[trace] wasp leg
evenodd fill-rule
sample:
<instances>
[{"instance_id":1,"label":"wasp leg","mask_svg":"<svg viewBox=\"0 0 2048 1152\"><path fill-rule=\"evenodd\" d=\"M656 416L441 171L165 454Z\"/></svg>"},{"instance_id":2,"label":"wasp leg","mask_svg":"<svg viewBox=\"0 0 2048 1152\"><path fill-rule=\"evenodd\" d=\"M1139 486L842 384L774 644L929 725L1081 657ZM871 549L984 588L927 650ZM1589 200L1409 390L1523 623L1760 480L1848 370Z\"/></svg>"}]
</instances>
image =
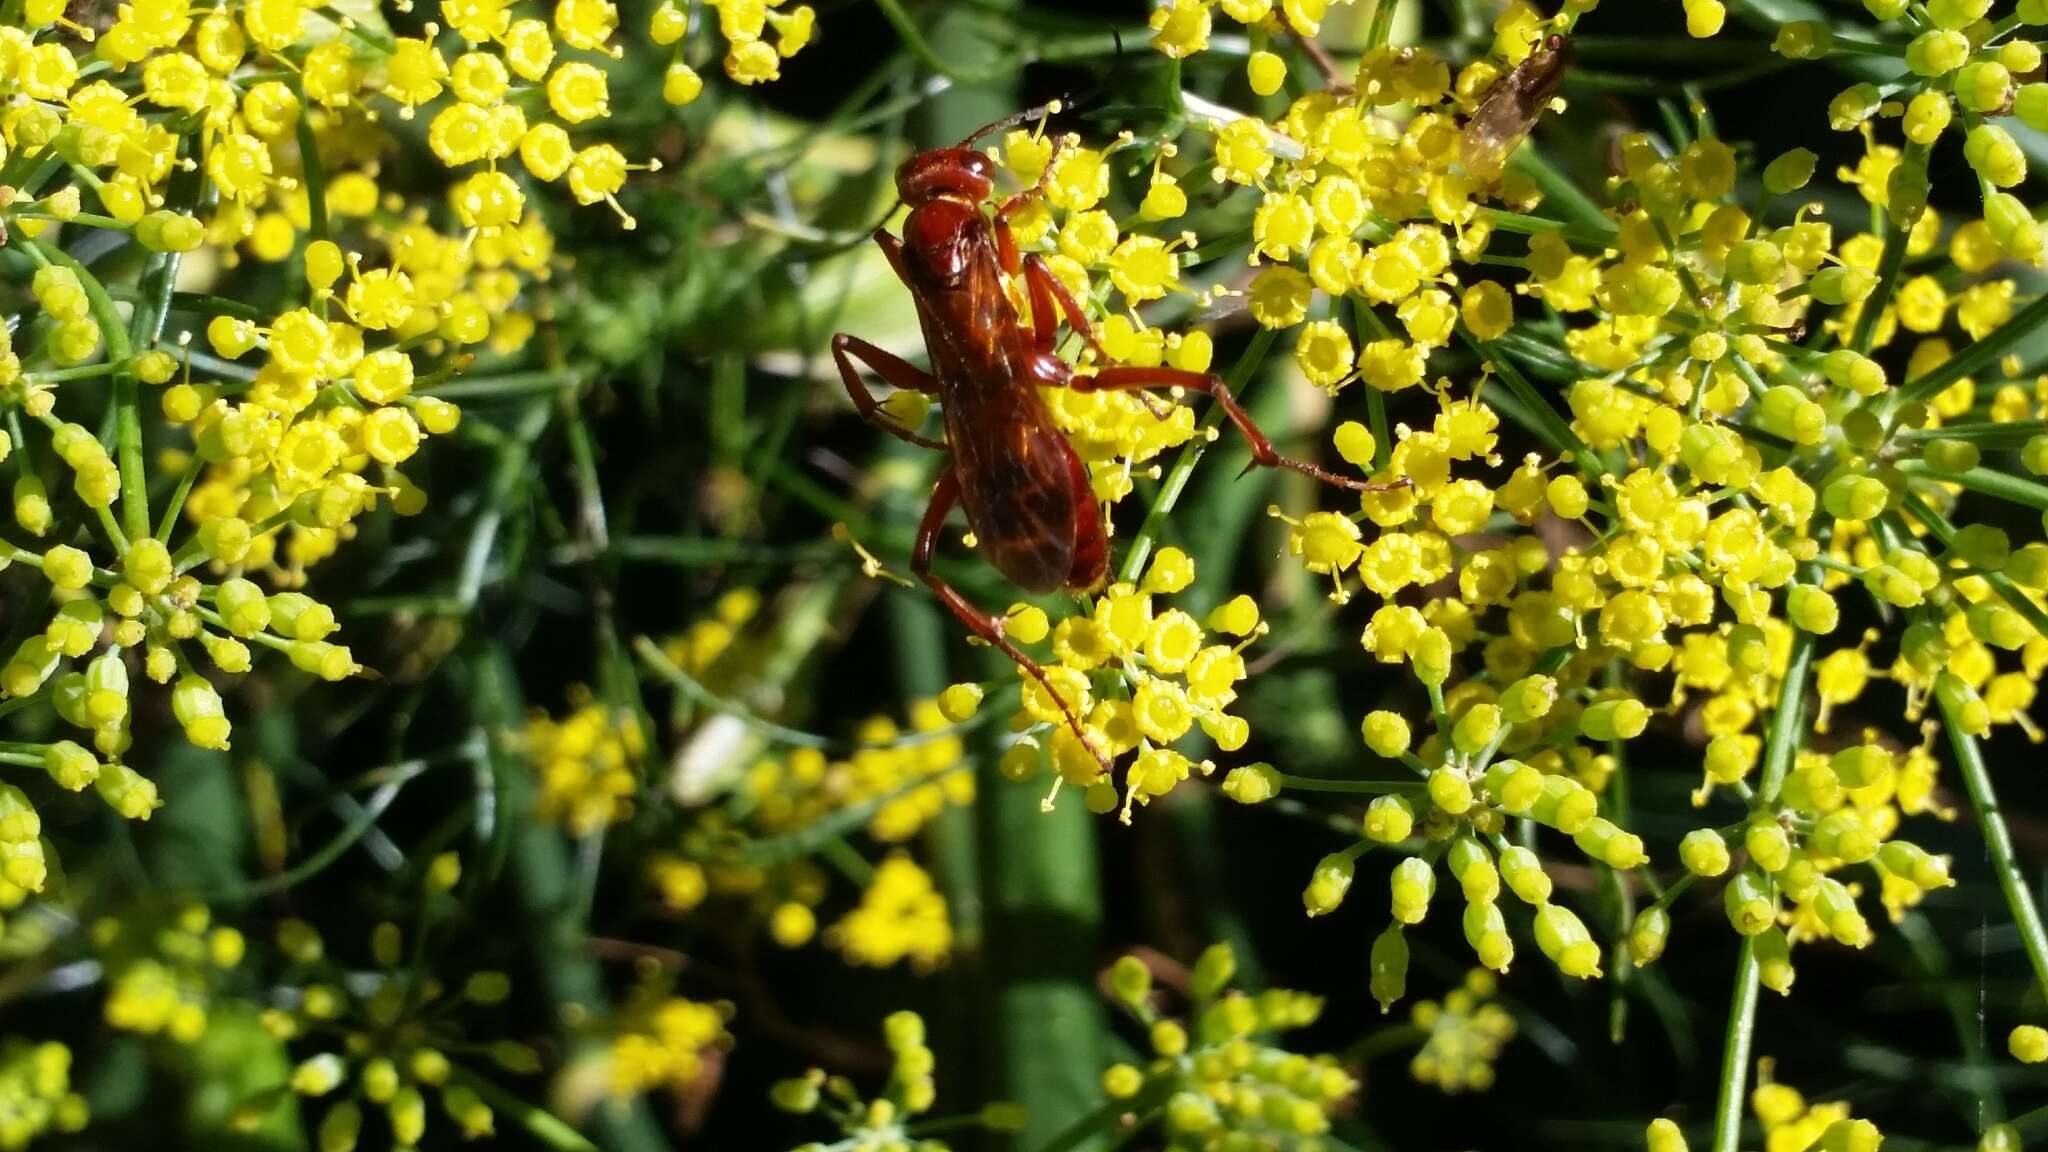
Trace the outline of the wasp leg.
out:
<instances>
[{"instance_id":1,"label":"wasp leg","mask_svg":"<svg viewBox=\"0 0 2048 1152\"><path fill-rule=\"evenodd\" d=\"M1213 375L1166 367L1117 366L1105 369L1092 376L1074 376L1069 386L1082 391L1141 391L1160 388L1177 387L1212 396L1225 414L1247 440L1257 465L1290 469L1324 483L1362 492L1376 492L1408 487L1408 480L1377 484L1342 476L1310 463L1280 455L1264 433L1236 401L1223 381Z\"/></svg>"},{"instance_id":2,"label":"wasp leg","mask_svg":"<svg viewBox=\"0 0 2048 1152\"><path fill-rule=\"evenodd\" d=\"M929 374L868 341L843 333L832 338L832 353L848 395L863 418L905 441L938 450L945 450L945 443L921 435L901 425L886 414L861 375L855 361L861 362L894 388L935 395L939 383Z\"/></svg>"},{"instance_id":3,"label":"wasp leg","mask_svg":"<svg viewBox=\"0 0 2048 1152\"><path fill-rule=\"evenodd\" d=\"M950 467L940 477L917 533L910 564L913 572L973 634L998 649L1041 684L1058 705L1069 727L1107 772L1112 769L1112 761L1095 745L1067 700L1057 692L1044 668L1007 638L1002 622L973 604L932 570L932 560L944 522L959 497L958 478Z\"/></svg>"},{"instance_id":4,"label":"wasp leg","mask_svg":"<svg viewBox=\"0 0 2048 1152\"><path fill-rule=\"evenodd\" d=\"M1022 274L1030 293L1034 324L1041 349L1051 351L1056 340L1057 320L1053 305L1057 301L1059 315L1063 315L1070 328L1082 337L1103 364L1109 364L1110 358L1100 343L1090 321L1066 284L1057 277L1039 254L1033 253L1022 260Z\"/></svg>"}]
</instances>

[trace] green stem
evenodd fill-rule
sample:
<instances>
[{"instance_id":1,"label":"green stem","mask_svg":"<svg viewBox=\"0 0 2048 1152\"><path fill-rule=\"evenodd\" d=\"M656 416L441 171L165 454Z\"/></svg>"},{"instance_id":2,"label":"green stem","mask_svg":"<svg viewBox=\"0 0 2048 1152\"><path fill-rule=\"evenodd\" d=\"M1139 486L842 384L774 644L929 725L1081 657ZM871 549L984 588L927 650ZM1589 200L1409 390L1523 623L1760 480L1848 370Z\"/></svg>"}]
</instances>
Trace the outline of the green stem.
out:
<instances>
[{"instance_id":1,"label":"green stem","mask_svg":"<svg viewBox=\"0 0 2048 1152\"><path fill-rule=\"evenodd\" d=\"M1943 472L1930 467L1924 460L1906 459L1898 462L1899 472L1910 477L1922 477L1957 484L1972 491L2038 510L2048 510L2048 486L1994 469L1979 467L1956 473Z\"/></svg>"},{"instance_id":2,"label":"green stem","mask_svg":"<svg viewBox=\"0 0 2048 1152\"><path fill-rule=\"evenodd\" d=\"M1984 338L1973 343L1938 367L1905 384L1897 393L1898 400L1889 409L1895 412L1901 404L1927 400L1960 379L1990 366L2022 340L2048 323L2048 296L2043 296L2012 315L2002 326Z\"/></svg>"},{"instance_id":3,"label":"green stem","mask_svg":"<svg viewBox=\"0 0 2048 1152\"><path fill-rule=\"evenodd\" d=\"M1752 938L1744 938L1738 957L1723 1052L1719 1092L1714 1120L1712 1152L1737 1152L1741 1135L1742 1111L1753 1041L1760 972ZM1759 810L1768 809L1775 801L1791 765L1804 721L1806 681L1813 653L1813 635L1802 631L1796 633L1772 718L1758 798Z\"/></svg>"},{"instance_id":4,"label":"green stem","mask_svg":"<svg viewBox=\"0 0 2048 1152\"><path fill-rule=\"evenodd\" d=\"M1978 820L1987 852L2041 991L2048 994L2048 935L2016 856L1978 741L1960 728L1947 696L1935 693L1959 768Z\"/></svg>"},{"instance_id":5,"label":"green stem","mask_svg":"<svg viewBox=\"0 0 2048 1152\"><path fill-rule=\"evenodd\" d=\"M577 1132L561 1118L499 1086L493 1081L458 1065L450 1068L451 1078L468 1087L497 1113L510 1118L525 1132L544 1145L559 1152L600 1152L598 1146Z\"/></svg>"},{"instance_id":6,"label":"green stem","mask_svg":"<svg viewBox=\"0 0 2048 1152\"><path fill-rule=\"evenodd\" d=\"M1194 469L1210 445L1208 433L1222 422L1223 414L1221 406L1212 404L1203 417L1195 435L1183 448L1161 485L1159 492L1127 551L1117 579L1134 582L1142 572L1165 521L1184 492ZM1277 337L1277 331L1262 327L1232 369L1225 383L1232 393L1241 397L1243 387L1265 358Z\"/></svg>"},{"instance_id":7,"label":"green stem","mask_svg":"<svg viewBox=\"0 0 2048 1152\"><path fill-rule=\"evenodd\" d=\"M1283 787L1288 790L1340 793L1376 794L1419 791L1423 786L1420 782L1412 780L1399 781L1379 780L1341 780L1293 775L1281 773L1278 777Z\"/></svg>"}]
</instances>

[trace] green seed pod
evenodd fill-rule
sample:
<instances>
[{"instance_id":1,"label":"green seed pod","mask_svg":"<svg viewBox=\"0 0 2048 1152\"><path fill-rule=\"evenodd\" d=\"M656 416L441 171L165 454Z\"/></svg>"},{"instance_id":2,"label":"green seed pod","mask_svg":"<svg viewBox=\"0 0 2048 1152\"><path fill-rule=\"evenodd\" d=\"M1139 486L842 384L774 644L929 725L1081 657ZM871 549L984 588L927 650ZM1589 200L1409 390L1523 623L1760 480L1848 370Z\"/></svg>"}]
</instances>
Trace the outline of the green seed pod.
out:
<instances>
[{"instance_id":1,"label":"green seed pod","mask_svg":"<svg viewBox=\"0 0 2048 1152\"><path fill-rule=\"evenodd\" d=\"M1877 837L1854 810L1845 809L1833 812L1820 820L1810 837L1812 850L1824 856L1837 858L1849 864L1864 863L1876 855L1879 845Z\"/></svg>"},{"instance_id":2,"label":"green seed pod","mask_svg":"<svg viewBox=\"0 0 2048 1152\"><path fill-rule=\"evenodd\" d=\"M1564 776L1542 776L1543 795L1530 810L1529 815L1536 820L1568 835L1575 835L1597 816L1598 799L1590 790L1576 781Z\"/></svg>"},{"instance_id":3,"label":"green seed pod","mask_svg":"<svg viewBox=\"0 0 2048 1152\"><path fill-rule=\"evenodd\" d=\"M1500 877L1491 853L1473 837L1463 836L1453 841L1446 855L1448 868L1461 887L1464 898L1469 902L1491 903L1497 896L1500 889Z\"/></svg>"},{"instance_id":4,"label":"green seed pod","mask_svg":"<svg viewBox=\"0 0 2048 1152\"><path fill-rule=\"evenodd\" d=\"M1370 953L1370 993L1380 1005L1384 1015L1405 993L1405 983L1409 960L1409 951L1400 924L1388 926L1375 940Z\"/></svg>"},{"instance_id":5,"label":"green seed pod","mask_svg":"<svg viewBox=\"0 0 2048 1152\"><path fill-rule=\"evenodd\" d=\"M1152 987L1152 974L1150 969L1143 961L1132 955L1120 956L1111 966L1109 982L1112 992L1123 1003L1135 1006L1143 1003L1149 995Z\"/></svg>"},{"instance_id":6,"label":"green seed pod","mask_svg":"<svg viewBox=\"0 0 2048 1152\"><path fill-rule=\"evenodd\" d=\"M2034 591L2048 590L2048 544L2033 542L2023 546L2011 555L2002 567L2005 575L2019 585Z\"/></svg>"},{"instance_id":7,"label":"green seed pod","mask_svg":"<svg viewBox=\"0 0 2048 1152\"><path fill-rule=\"evenodd\" d=\"M1529 815L1541 801L1545 791L1547 777L1537 770L1516 760L1501 760L1488 767L1485 779L1487 789L1495 804L1510 816Z\"/></svg>"},{"instance_id":8,"label":"green seed pod","mask_svg":"<svg viewBox=\"0 0 2048 1152\"><path fill-rule=\"evenodd\" d=\"M1468 904L1462 918L1462 925L1466 939L1483 967L1499 972L1506 972L1512 962L1514 951L1512 939L1507 930L1505 920L1497 905L1491 901L1475 901Z\"/></svg>"},{"instance_id":9,"label":"green seed pod","mask_svg":"<svg viewBox=\"0 0 2048 1152\"><path fill-rule=\"evenodd\" d=\"M1237 968L1234 953L1228 944L1219 942L1206 948L1198 958L1190 979L1190 995L1199 1000L1209 1000L1217 996L1234 977Z\"/></svg>"},{"instance_id":10,"label":"green seed pod","mask_svg":"<svg viewBox=\"0 0 2048 1152\"><path fill-rule=\"evenodd\" d=\"M1980 640L1995 647L2007 650L2016 650L2026 645L2037 634L2031 624L2016 612L1997 601L1987 600L1970 606L1966 613L1966 620L1971 634Z\"/></svg>"},{"instance_id":11,"label":"green seed pod","mask_svg":"<svg viewBox=\"0 0 2048 1152\"><path fill-rule=\"evenodd\" d=\"M1987 524L1969 524L1958 527L1950 543L1949 552L1974 567L1988 571L1999 571L2005 567L2011 555L2010 538L2003 529Z\"/></svg>"},{"instance_id":12,"label":"green seed pod","mask_svg":"<svg viewBox=\"0 0 2048 1152\"><path fill-rule=\"evenodd\" d=\"M1944 671L1938 674L1935 683L1935 694L1946 717L1964 734L1977 737L1988 736L1990 729L1990 713L1988 707L1973 687L1953 674Z\"/></svg>"},{"instance_id":13,"label":"green seed pod","mask_svg":"<svg viewBox=\"0 0 2048 1152\"><path fill-rule=\"evenodd\" d=\"M1966 472L1977 467L1981 461L1981 452L1975 444L1964 440L1942 438L1929 441L1924 445L1923 458L1929 468L1950 475Z\"/></svg>"},{"instance_id":14,"label":"green seed pod","mask_svg":"<svg viewBox=\"0 0 2048 1152\"><path fill-rule=\"evenodd\" d=\"M1765 987L1784 995L1789 994L1796 975L1791 959L1789 941L1782 928L1774 925L1752 938L1752 948L1759 967L1759 981Z\"/></svg>"},{"instance_id":15,"label":"green seed pod","mask_svg":"<svg viewBox=\"0 0 2048 1152\"><path fill-rule=\"evenodd\" d=\"M1859 521L1873 519L1884 511L1890 499L1890 492L1882 482L1866 474L1847 474L1835 478L1823 488L1821 498L1823 507L1838 520Z\"/></svg>"},{"instance_id":16,"label":"green seed pod","mask_svg":"<svg viewBox=\"0 0 2048 1152\"><path fill-rule=\"evenodd\" d=\"M1667 945L1672 926L1670 914L1663 908L1653 905L1639 912L1631 926L1628 941L1632 966L1639 968L1655 962L1661 958Z\"/></svg>"},{"instance_id":17,"label":"green seed pod","mask_svg":"<svg viewBox=\"0 0 2048 1152\"><path fill-rule=\"evenodd\" d=\"M1580 728L1589 739L1601 741L1629 740L1639 735L1646 729L1651 713L1647 706L1636 699L1625 698L1603 701L1589 706L1581 713Z\"/></svg>"},{"instance_id":18,"label":"green seed pod","mask_svg":"<svg viewBox=\"0 0 2048 1152\"><path fill-rule=\"evenodd\" d=\"M1623 830L1604 818L1595 817L1573 835L1574 842L1588 857L1618 869L1632 868L1646 862L1647 858L1640 838Z\"/></svg>"},{"instance_id":19,"label":"green seed pod","mask_svg":"<svg viewBox=\"0 0 2048 1152\"><path fill-rule=\"evenodd\" d=\"M2028 127L2036 131L2048 131L2048 84L2036 81L2020 87L2014 99L2014 114Z\"/></svg>"},{"instance_id":20,"label":"green seed pod","mask_svg":"<svg viewBox=\"0 0 2048 1152\"><path fill-rule=\"evenodd\" d=\"M1574 978L1585 979L1600 975L1600 950L1579 918L1568 909L1556 904L1546 904L1538 909L1534 918L1534 934L1540 949L1563 974Z\"/></svg>"},{"instance_id":21,"label":"green seed pod","mask_svg":"<svg viewBox=\"0 0 2048 1152\"><path fill-rule=\"evenodd\" d=\"M1880 746L1871 744L1858 744L1838 751L1830 759L1830 766L1845 786L1854 790L1884 784L1892 778L1894 771L1893 757L1890 751Z\"/></svg>"},{"instance_id":22,"label":"green seed pod","mask_svg":"<svg viewBox=\"0 0 2048 1152\"><path fill-rule=\"evenodd\" d=\"M1964 108L1980 114L1994 112L2002 107L2012 96L2012 77L2004 65L1994 61L1977 60L1965 65L1955 73L1953 89L1956 99Z\"/></svg>"},{"instance_id":23,"label":"green seed pod","mask_svg":"<svg viewBox=\"0 0 2048 1152\"><path fill-rule=\"evenodd\" d=\"M1839 624L1839 608L1833 596L1818 586L1795 584L1788 588L1786 602L1787 614L1793 624L1803 631L1817 635L1827 635L1833 632Z\"/></svg>"},{"instance_id":24,"label":"green seed pod","mask_svg":"<svg viewBox=\"0 0 2048 1152\"><path fill-rule=\"evenodd\" d=\"M1530 675L1515 681L1502 691L1500 702L1502 717L1510 724L1522 724L1541 719L1549 714L1558 697L1558 685L1556 679L1541 675Z\"/></svg>"},{"instance_id":25,"label":"green seed pod","mask_svg":"<svg viewBox=\"0 0 2048 1152\"><path fill-rule=\"evenodd\" d=\"M1813 298L1821 303L1836 306L1860 302L1868 297L1877 285L1875 275L1865 270L1832 264L1815 272L1806 281L1809 291Z\"/></svg>"},{"instance_id":26,"label":"green seed pod","mask_svg":"<svg viewBox=\"0 0 2048 1152\"><path fill-rule=\"evenodd\" d=\"M1757 422L1768 431L1802 445L1818 444L1825 436L1827 421L1825 410L1808 398L1802 390L1790 385L1778 385L1766 390L1759 399L1756 411ZM1815 281L1826 275L1825 271L1816 274Z\"/></svg>"},{"instance_id":27,"label":"green seed pod","mask_svg":"<svg viewBox=\"0 0 2048 1152\"><path fill-rule=\"evenodd\" d=\"M1736 874L1724 888L1724 904L1729 921L1739 935L1755 936L1767 930L1775 921L1776 906L1771 897L1768 882L1753 870L1745 869Z\"/></svg>"}]
</instances>

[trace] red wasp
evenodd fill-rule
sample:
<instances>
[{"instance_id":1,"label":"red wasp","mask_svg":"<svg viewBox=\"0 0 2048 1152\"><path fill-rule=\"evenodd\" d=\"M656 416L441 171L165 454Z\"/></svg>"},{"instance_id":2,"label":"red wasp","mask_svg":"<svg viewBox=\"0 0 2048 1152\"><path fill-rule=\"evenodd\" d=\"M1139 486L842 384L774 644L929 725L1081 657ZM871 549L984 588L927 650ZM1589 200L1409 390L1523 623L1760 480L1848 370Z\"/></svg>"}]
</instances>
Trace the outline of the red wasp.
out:
<instances>
[{"instance_id":1,"label":"red wasp","mask_svg":"<svg viewBox=\"0 0 2048 1152\"><path fill-rule=\"evenodd\" d=\"M1389 487L1346 478L1279 454L1215 375L1164 367L1105 366L1086 374L1057 355L1061 318L1107 361L1083 309L1038 254L1019 254L1008 220L1043 193L1045 180L986 209L994 192L994 164L972 145L992 132L1045 117L1059 109L1050 105L992 123L955 146L914 154L895 173L900 199L910 207L900 239L879 228L873 237L913 296L933 370L927 372L863 339L843 333L833 337L833 356L852 401L863 416L903 440L946 452L950 457L920 524L911 559L912 570L976 636L996 647L1047 688L1076 735L1108 767L1066 700L1053 690L1044 669L1004 635L1003 621L978 608L932 571L932 558L945 519L958 502L982 550L1005 577L1027 592L1092 591L1103 584L1108 571L1109 541L1085 464L1050 417L1039 388L1135 392L1174 387L1210 395L1249 442L1256 464L1291 469L1324 482L1361 492ZM856 360L892 386L938 398L947 438L936 442L888 418L863 379ZM1020 277L1030 304L1030 320L1021 317L1006 290L1006 277Z\"/></svg>"}]
</instances>

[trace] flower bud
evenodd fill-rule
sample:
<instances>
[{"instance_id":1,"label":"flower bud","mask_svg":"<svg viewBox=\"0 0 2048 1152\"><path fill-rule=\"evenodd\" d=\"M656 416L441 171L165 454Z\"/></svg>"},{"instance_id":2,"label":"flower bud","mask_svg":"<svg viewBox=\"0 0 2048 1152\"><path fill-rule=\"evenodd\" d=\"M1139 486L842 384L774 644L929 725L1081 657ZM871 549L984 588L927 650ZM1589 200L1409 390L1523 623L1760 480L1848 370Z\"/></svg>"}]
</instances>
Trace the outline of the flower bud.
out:
<instances>
[{"instance_id":1,"label":"flower bud","mask_svg":"<svg viewBox=\"0 0 2048 1152\"><path fill-rule=\"evenodd\" d=\"M1500 877L1490 853L1479 841L1470 836L1461 836L1452 843L1447 853L1447 864L1453 876L1459 882L1464 898L1469 902L1491 902L1496 899L1500 888Z\"/></svg>"},{"instance_id":2,"label":"flower bud","mask_svg":"<svg viewBox=\"0 0 2048 1152\"><path fill-rule=\"evenodd\" d=\"M1689 1148L1682 1132L1672 1120L1660 1118L1651 1122L1646 1133L1646 1152L1689 1152Z\"/></svg>"},{"instance_id":3,"label":"flower bud","mask_svg":"<svg viewBox=\"0 0 2048 1152\"><path fill-rule=\"evenodd\" d=\"M1672 926L1671 916L1664 908L1653 905L1642 910L1633 920L1628 939L1629 952L1633 967L1639 968L1656 962L1664 953Z\"/></svg>"},{"instance_id":4,"label":"flower bud","mask_svg":"<svg viewBox=\"0 0 2048 1152\"><path fill-rule=\"evenodd\" d=\"M1467 905L1462 920L1463 931L1482 967L1505 973L1512 962L1514 951L1513 942L1507 930L1505 920L1496 904L1490 900L1472 902Z\"/></svg>"},{"instance_id":5,"label":"flower bud","mask_svg":"<svg viewBox=\"0 0 2048 1152\"><path fill-rule=\"evenodd\" d=\"M1759 968L1759 980L1762 985L1782 995L1789 994L1796 975L1791 959L1789 940L1782 928L1774 925L1752 938L1752 951Z\"/></svg>"},{"instance_id":6,"label":"flower bud","mask_svg":"<svg viewBox=\"0 0 2048 1152\"><path fill-rule=\"evenodd\" d=\"M1470 809L1475 801L1470 782L1462 772L1450 767L1439 767L1431 772L1427 781L1427 791L1432 803L1439 809L1452 815L1461 815Z\"/></svg>"},{"instance_id":7,"label":"flower bud","mask_svg":"<svg viewBox=\"0 0 2048 1152\"><path fill-rule=\"evenodd\" d=\"M1221 788L1226 796L1241 804L1259 804L1276 796L1282 791L1281 774L1270 764L1260 762L1234 768L1226 776Z\"/></svg>"},{"instance_id":8,"label":"flower bud","mask_svg":"<svg viewBox=\"0 0 2048 1152\"><path fill-rule=\"evenodd\" d=\"M1316 865L1302 896L1307 915L1313 918L1328 914L1340 906L1353 880L1354 868L1354 855L1346 852L1328 854Z\"/></svg>"},{"instance_id":9,"label":"flower bud","mask_svg":"<svg viewBox=\"0 0 2048 1152\"><path fill-rule=\"evenodd\" d=\"M1578 917L1568 909L1556 904L1547 904L1537 909L1534 919L1534 934L1540 949L1564 975L1582 979L1600 975L1600 949Z\"/></svg>"},{"instance_id":10,"label":"flower bud","mask_svg":"<svg viewBox=\"0 0 2048 1152\"><path fill-rule=\"evenodd\" d=\"M1236 972L1235 954L1227 943L1217 943L1209 946L1199 956L1190 978L1190 995L1199 1000L1213 999L1232 980Z\"/></svg>"},{"instance_id":11,"label":"flower bud","mask_svg":"<svg viewBox=\"0 0 2048 1152\"><path fill-rule=\"evenodd\" d=\"M1152 974L1150 969L1143 961L1132 955L1126 955L1118 958L1112 965L1110 972L1110 988L1119 1000L1128 1005L1136 1006L1145 1002L1150 994L1152 986Z\"/></svg>"},{"instance_id":12,"label":"flower bud","mask_svg":"<svg viewBox=\"0 0 2048 1152\"><path fill-rule=\"evenodd\" d=\"M2036 1064L2048 1061L2048 1029L2033 1025L2021 1025L2011 1030L2008 1039L2008 1049L2012 1056L2023 1063Z\"/></svg>"},{"instance_id":13,"label":"flower bud","mask_svg":"<svg viewBox=\"0 0 2048 1152\"><path fill-rule=\"evenodd\" d=\"M1390 876L1391 904L1393 917L1402 924L1411 925L1419 923L1425 918L1435 887L1434 873L1428 862L1418 857L1407 857L1397 865Z\"/></svg>"},{"instance_id":14,"label":"flower bud","mask_svg":"<svg viewBox=\"0 0 2048 1152\"><path fill-rule=\"evenodd\" d=\"M1498 870L1509 889L1523 902L1532 906L1540 906L1548 903L1552 890L1552 883L1535 852L1518 845L1513 845L1501 851L1498 861Z\"/></svg>"},{"instance_id":15,"label":"flower bud","mask_svg":"<svg viewBox=\"0 0 2048 1152\"><path fill-rule=\"evenodd\" d=\"M1593 817L1573 837L1575 844L1590 858L1617 869L1629 869L1648 862L1641 839L1623 830L1604 818Z\"/></svg>"},{"instance_id":16,"label":"flower bud","mask_svg":"<svg viewBox=\"0 0 2048 1152\"><path fill-rule=\"evenodd\" d=\"M1775 921L1776 908L1765 879L1752 870L1744 868L1724 888L1724 904L1731 924L1740 935L1754 936L1768 929Z\"/></svg>"},{"instance_id":17,"label":"flower bud","mask_svg":"<svg viewBox=\"0 0 2048 1152\"><path fill-rule=\"evenodd\" d=\"M1603 701L1586 707L1581 716L1580 728L1588 739L1602 742L1633 739L1645 730L1650 716L1649 708L1636 699L1624 698Z\"/></svg>"},{"instance_id":18,"label":"flower bud","mask_svg":"<svg viewBox=\"0 0 2048 1152\"><path fill-rule=\"evenodd\" d=\"M1363 823L1365 835L1376 843L1393 844L1407 839L1414 832L1415 812L1412 803L1399 794L1385 794L1376 797L1368 804Z\"/></svg>"},{"instance_id":19,"label":"flower bud","mask_svg":"<svg viewBox=\"0 0 2048 1152\"><path fill-rule=\"evenodd\" d=\"M1388 759L1397 759L1409 749L1411 737L1409 726L1404 718L1393 712L1381 710L1369 713L1362 722L1361 733L1366 744L1375 754Z\"/></svg>"},{"instance_id":20,"label":"flower bud","mask_svg":"<svg viewBox=\"0 0 2048 1152\"><path fill-rule=\"evenodd\" d=\"M1725 842L1717 831L1702 828L1688 833L1681 841L1679 852L1682 863L1693 874L1705 877L1717 877L1726 872L1730 865L1730 854Z\"/></svg>"},{"instance_id":21,"label":"flower bud","mask_svg":"<svg viewBox=\"0 0 2048 1152\"><path fill-rule=\"evenodd\" d=\"M1390 924L1375 940L1370 953L1369 969L1370 973L1369 985L1370 993L1380 1005L1384 1015L1405 993L1405 982L1409 959L1409 951L1400 924Z\"/></svg>"}]
</instances>

